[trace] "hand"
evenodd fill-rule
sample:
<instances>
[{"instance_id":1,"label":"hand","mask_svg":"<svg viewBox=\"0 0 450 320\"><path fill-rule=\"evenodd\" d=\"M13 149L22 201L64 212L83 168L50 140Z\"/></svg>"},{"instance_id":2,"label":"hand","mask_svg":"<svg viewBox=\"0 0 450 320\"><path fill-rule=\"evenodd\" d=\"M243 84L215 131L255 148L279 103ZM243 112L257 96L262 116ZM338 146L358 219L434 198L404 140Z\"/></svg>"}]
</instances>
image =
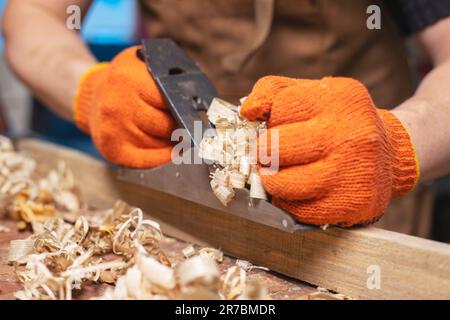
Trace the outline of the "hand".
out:
<instances>
[{"instance_id":1,"label":"hand","mask_svg":"<svg viewBox=\"0 0 450 320\"><path fill-rule=\"evenodd\" d=\"M154 81L147 70L145 63L136 56L137 47L132 47L125 50L115 57L111 63L101 63L88 70L81 80L74 106L74 117L77 124L83 131L90 133L97 148L105 158L117 164L129 167L140 168L159 166L170 161L172 146L170 139L171 133L176 127L176 123L166 108L164 102Z\"/></svg>"},{"instance_id":2,"label":"hand","mask_svg":"<svg viewBox=\"0 0 450 320\"><path fill-rule=\"evenodd\" d=\"M260 143L260 151L270 155L279 154L280 169L276 174L262 176L264 188L272 195L273 203L291 213L295 218L304 223L319 225L331 224L342 226L362 225L374 222L380 218L392 197L403 195L414 187L419 177L419 171L414 149L407 132L397 118L391 112L376 108L366 88L358 81L348 78L324 78L320 80L306 80L269 76L259 80L241 108L241 115L250 120L267 121L269 137L277 128L279 136L279 146L268 150Z\"/></svg>"}]
</instances>

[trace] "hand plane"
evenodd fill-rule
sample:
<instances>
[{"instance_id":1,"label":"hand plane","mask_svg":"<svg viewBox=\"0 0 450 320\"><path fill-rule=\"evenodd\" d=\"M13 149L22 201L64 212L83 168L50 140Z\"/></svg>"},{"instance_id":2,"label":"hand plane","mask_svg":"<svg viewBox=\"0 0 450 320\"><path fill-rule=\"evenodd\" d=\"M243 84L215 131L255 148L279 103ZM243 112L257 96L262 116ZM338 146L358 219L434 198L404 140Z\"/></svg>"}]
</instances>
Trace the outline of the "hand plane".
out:
<instances>
[{"instance_id":1,"label":"hand plane","mask_svg":"<svg viewBox=\"0 0 450 320\"><path fill-rule=\"evenodd\" d=\"M235 199L224 207L212 192L209 181L210 167L207 163L197 164L176 164L172 162L156 168L142 170L123 168L118 169L119 179L153 189L230 214L291 233L316 229L315 227L298 223L285 211L264 200L256 200L249 206L249 193L247 189L239 190ZM145 62L150 73L159 88L168 108L179 125L186 130L194 148L199 146L202 137L194 133L194 122L203 121L202 131L213 129L210 123L202 118L199 113L207 111L211 102L218 94L210 81L190 57L170 39L150 39L144 41L142 49L138 51L138 56Z\"/></svg>"}]
</instances>

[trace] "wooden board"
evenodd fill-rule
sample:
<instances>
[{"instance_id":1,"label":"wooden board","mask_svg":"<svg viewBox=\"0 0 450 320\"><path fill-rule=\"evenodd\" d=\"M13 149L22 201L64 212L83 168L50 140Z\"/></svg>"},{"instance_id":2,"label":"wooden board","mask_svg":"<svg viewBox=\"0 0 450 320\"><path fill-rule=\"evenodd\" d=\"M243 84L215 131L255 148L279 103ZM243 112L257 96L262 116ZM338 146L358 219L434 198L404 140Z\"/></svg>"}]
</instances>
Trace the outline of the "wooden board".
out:
<instances>
[{"instance_id":1,"label":"wooden board","mask_svg":"<svg viewBox=\"0 0 450 320\"><path fill-rule=\"evenodd\" d=\"M97 207L109 207L117 199L121 199L141 208L159 222L167 233L177 238L218 247L233 256L249 260L255 264L263 265L275 271L355 298L380 299L450 299L450 245L369 227L349 230L334 228L324 231L320 230L306 233L290 234L193 203L187 202L174 197L117 180L115 171L106 164L75 151L40 142L25 140L18 143L20 149L27 152L39 161L42 165L39 169L44 170L54 166L58 159L63 159L73 170L87 202ZM368 288L367 283L378 268L379 272L380 286L372 289Z\"/></svg>"}]
</instances>

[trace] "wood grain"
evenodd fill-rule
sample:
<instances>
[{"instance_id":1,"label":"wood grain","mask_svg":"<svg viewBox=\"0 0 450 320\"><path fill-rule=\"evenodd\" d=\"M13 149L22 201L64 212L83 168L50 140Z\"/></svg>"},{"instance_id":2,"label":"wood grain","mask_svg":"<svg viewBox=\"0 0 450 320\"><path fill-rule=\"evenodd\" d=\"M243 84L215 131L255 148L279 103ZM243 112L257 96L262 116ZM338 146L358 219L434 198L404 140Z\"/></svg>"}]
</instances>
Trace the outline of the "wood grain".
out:
<instances>
[{"instance_id":1,"label":"wood grain","mask_svg":"<svg viewBox=\"0 0 450 320\"><path fill-rule=\"evenodd\" d=\"M187 202L152 189L147 189L117 180L115 170L106 164L75 151L36 141L26 140L18 142L19 149L29 153L41 163L39 170L47 170L49 166L54 166L57 159L63 159L73 170L87 202L96 207L109 207L118 198L141 208L159 222L169 235L185 240L218 247L233 256L249 260L256 264L265 266L275 271L355 298L370 299L450 299L450 245L374 228L370 227L352 230L335 228L304 233L290 234L193 203ZM380 289L368 289L367 282L369 277L368 270L371 266L380 267Z\"/></svg>"}]
</instances>

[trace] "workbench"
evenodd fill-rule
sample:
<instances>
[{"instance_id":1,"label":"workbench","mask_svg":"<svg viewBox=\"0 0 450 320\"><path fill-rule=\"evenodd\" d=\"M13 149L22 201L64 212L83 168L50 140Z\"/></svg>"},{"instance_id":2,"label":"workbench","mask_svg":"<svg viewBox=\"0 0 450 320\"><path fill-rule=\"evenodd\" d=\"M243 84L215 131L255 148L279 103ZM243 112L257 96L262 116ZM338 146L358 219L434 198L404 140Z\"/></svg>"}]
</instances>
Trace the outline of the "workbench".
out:
<instances>
[{"instance_id":1,"label":"workbench","mask_svg":"<svg viewBox=\"0 0 450 320\"><path fill-rule=\"evenodd\" d=\"M119 199L142 209L148 217L160 223L164 233L178 240L170 244L173 248L168 251L178 252L189 243L221 249L226 255L249 261L255 265L266 267L275 272L254 271L254 276L264 283L273 297L290 299L299 298L317 290L317 286L357 299L450 299L450 245L372 227L345 229L337 228L321 229L300 233L288 233L188 201L118 179L118 168L70 149L34 140L22 140L17 142L17 148L38 161L37 173L45 174L52 168L56 167L58 161L63 160L73 172L85 202L98 209L109 208ZM0 235L0 298L11 298L13 291L19 288L15 281L12 268L6 265L5 258L9 241L18 236L27 236L13 232ZM370 286L373 272L378 273L380 285ZM94 286L84 298L95 295L96 290L103 290L102 286ZM230 258L226 258L222 266L224 268L235 262Z\"/></svg>"}]
</instances>

